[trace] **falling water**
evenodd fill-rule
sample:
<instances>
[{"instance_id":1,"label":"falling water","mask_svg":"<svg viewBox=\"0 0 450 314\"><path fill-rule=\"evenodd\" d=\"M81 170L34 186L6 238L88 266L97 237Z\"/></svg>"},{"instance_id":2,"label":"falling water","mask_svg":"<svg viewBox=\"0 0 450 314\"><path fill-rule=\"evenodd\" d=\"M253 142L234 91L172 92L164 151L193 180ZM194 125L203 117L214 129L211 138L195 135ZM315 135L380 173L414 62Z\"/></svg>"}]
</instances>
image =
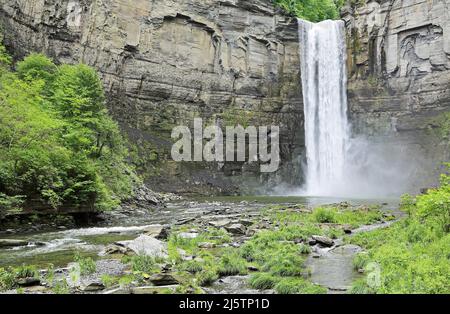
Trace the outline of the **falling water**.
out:
<instances>
[{"instance_id":1,"label":"falling water","mask_svg":"<svg viewBox=\"0 0 450 314\"><path fill-rule=\"evenodd\" d=\"M349 141L349 125L347 116L346 75L346 51L344 31L344 23L340 21L325 21L316 24L299 20L299 31L301 51L301 64L303 95L304 101L307 168L306 173L306 193L310 195L317 195L324 196L335 195L336 189L340 185L344 183L347 150Z\"/></svg>"}]
</instances>

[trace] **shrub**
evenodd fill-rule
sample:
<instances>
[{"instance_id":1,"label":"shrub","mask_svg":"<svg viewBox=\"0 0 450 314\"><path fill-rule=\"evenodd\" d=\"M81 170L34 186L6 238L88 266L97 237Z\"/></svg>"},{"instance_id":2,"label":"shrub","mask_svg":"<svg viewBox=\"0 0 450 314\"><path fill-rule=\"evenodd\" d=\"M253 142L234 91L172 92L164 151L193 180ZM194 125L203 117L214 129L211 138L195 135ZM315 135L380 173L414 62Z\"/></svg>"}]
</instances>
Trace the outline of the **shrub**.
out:
<instances>
[{"instance_id":1,"label":"shrub","mask_svg":"<svg viewBox=\"0 0 450 314\"><path fill-rule=\"evenodd\" d=\"M361 252L357 254L356 254L353 260L353 265L355 270L359 270L364 269L370 260L369 254L366 252Z\"/></svg>"},{"instance_id":2,"label":"shrub","mask_svg":"<svg viewBox=\"0 0 450 314\"><path fill-rule=\"evenodd\" d=\"M84 206L101 210L113 209L121 200L131 195L133 183L139 181L133 170L127 163L128 153L118 127L108 114L106 109L102 83L94 70L84 65L68 65L56 66L51 60L40 54L32 54L18 64L16 73L3 69L0 73L0 154L0 215L7 210L20 208L38 201L55 209L65 206L80 207Z\"/></svg>"},{"instance_id":3,"label":"shrub","mask_svg":"<svg viewBox=\"0 0 450 314\"><path fill-rule=\"evenodd\" d=\"M156 265L160 262L163 262L164 259L160 258L150 257L152 256L138 255L128 257L124 258L125 262L131 265L131 268L133 272L138 272L147 274L151 274L158 270L158 265Z\"/></svg>"},{"instance_id":4,"label":"shrub","mask_svg":"<svg viewBox=\"0 0 450 314\"><path fill-rule=\"evenodd\" d=\"M314 210L313 215L316 222L321 223L336 223L336 214L334 210L330 208L319 207Z\"/></svg>"},{"instance_id":5,"label":"shrub","mask_svg":"<svg viewBox=\"0 0 450 314\"><path fill-rule=\"evenodd\" d=\"M101 276L101 280L103 284L106 288L110 288L118 284L119 282L119 278L115 277L106 274Z\"/></svg>"},{"instance_id":6,"label":"shrub","mask_svg":"<svg viewBox=\"0 0 450 314\"><path fill-rule=\"evenodd\" d=\"M56 294L66 295L70 293L70 288L65 278L61 280L56 282L54 286L52 288L52 292Z\"/></svg>"},{"instance_id":7,"label":"shrub","mask_svg":"<svg viewBox=\"0 0 450 314\"><path fill-rule=\"evenodd\" d=\"M273 289L277 282L278 281L276 277L268 273L257 273L250 276L249 282L250 286L254 289L262 290Z\"/></svg>"},{"instance_id":8,"label":"shrub","mask_svg":"<svg viewBox=\"0 0 450 314\"><path fill-rule=\"evenodd\" d=\"M299 250L301 254L310 254L312 251L310 246L306 244L303 244L303 243L299 245Z\"/></svg>"},{"instance_id":9,"label":"shrub","mask_svg":"<svg viewBox=\"0 0 450 314\"><path fill-rule=\"evenodd\" d=\"M83 275L88 275L96 272L96 262L90 257L83 257L78 251L75 255L74 260L79 265L80 269L80 274Z\"/></svg>"},{"instance_id":10,"label":"shrub","mask_svg":"<svg viewBox=\"0 0 450 314\"><path fill-rule=\"evenodd\" d=\"M276 292L280 294L323 294L327 292L327 289L320 286L309 283L304 280L300 278L284 278L278 282L275 286Z\"/></svg>"},{"instance_id":11,"label":"shrub","mask_svg":"<svg viewBox=\"0 0 450 314\"><path fill-rule=\"evenodd\" d=\"M36 268L35 266L29 266L23 265L14 269L14 274L17 279L22 278L32 278L39 277L39 273Z\"/></svg>"},{"instance_id":12,"label":"shrub","mask_svg":"<svg viewBox=\"0 0 450 314\"><path fill-rule=\"evenodd\" d=\"M14 288L16 284L16 278L14 274L10 271L3 268L0 268L0 291L10 290Z\"/></svg>"},{"instance_id":13,"label":"shrub","mask_svg":"<svg viewBox=\"0 0 450 314\"><path fill-rule=\"evenodd\" d=\"M212 270L203 270L198 273L196 277L198 285L204 287L212 285L218 278L218 276L216 272Z\"/></svg>"},{"instance_id":14,"label":"shrub","mask_svg":"<svg viewBox=\"0 0 450 314\"><path fill-rule=\"evenodd\" d=\"M182 264L181 267L182 270L192 273L194 273L194 274L202 271L203 269L203 264L197 261L193 260L192 261L188 261Z\"/></svg>"},{"instance_id":15,"label":"shrub","mask_svg":"<svg viewBox=\"0 0 450 314\"><path fill-rule=\"evenodd\" d=\"M273 255L271 259L268 262L264 264L263 270L269 272L274 275L285 277L292 276L298 276L302 275L303 271L302 267L304 262L302 258L296 254L289 253L291 254L279 254Z\"/></svg>"},{"instance_id":16,"label":"shrub","mask_svg":"<svg viewBox=\"0 0 450 314\"><path fill-rule=\"evenodd\" d=\"M291 13L299 17L313 22L317 22L328 19L335 19L339 18L339 13L338 11L343 2L341 1L325 0L274 0L274 3L289 13Z\"/></svg>"},{"instance_id":17,"label":"shrub","mask_svg":"<svg viewBox=\"0 0 450 314\"><path fill-rule=\"evenodd\" d=\"M222 255L220 261L218 268L218 274L221 276L228 276L237 275L241 274L242 275L247 273L247 269L246 265L245 260L240 257L238 253L232 250L225 250Z\"/></svg>"}]
</instances>

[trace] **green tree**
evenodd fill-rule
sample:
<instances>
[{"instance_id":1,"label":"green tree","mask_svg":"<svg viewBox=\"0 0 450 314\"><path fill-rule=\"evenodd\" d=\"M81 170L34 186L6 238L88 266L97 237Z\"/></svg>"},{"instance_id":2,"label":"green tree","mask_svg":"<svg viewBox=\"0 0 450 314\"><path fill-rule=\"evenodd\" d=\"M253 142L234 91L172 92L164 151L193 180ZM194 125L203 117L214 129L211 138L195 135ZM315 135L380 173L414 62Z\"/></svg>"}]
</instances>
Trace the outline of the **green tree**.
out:
<instances>
[{"instance_id":1,"label":"green tree","mask_svg":"<svg viewBox=\"0 0 450 314\"><path fill-rule=\"evenodd\" d=\"M314 22L319 22L328 19L339 19L339 10L343 3L342 0L280 0L274 0L275 4L283 9L287 12L295 15L300 18Z\"/></svg>"},{"instance_id":2,"label":"green tree","mask_svg":"<svg viewBox=\"0 0 450 314\"><path fill-rule=\"evenodd\" d=\"M118 126L107 113L102 84L96 72L86 65L68 65L56 66L50 59L40 54L32 54L17 64L17 72L15 73L6 68L0 75L0 212L22 206L34 207L37 201L57 209L63 206L91 206L96 209L110 209L117 205L121 199L131 194L133 184L137 179L132 168L126 162L128 152Z\"/></svg>"}]
</instances>

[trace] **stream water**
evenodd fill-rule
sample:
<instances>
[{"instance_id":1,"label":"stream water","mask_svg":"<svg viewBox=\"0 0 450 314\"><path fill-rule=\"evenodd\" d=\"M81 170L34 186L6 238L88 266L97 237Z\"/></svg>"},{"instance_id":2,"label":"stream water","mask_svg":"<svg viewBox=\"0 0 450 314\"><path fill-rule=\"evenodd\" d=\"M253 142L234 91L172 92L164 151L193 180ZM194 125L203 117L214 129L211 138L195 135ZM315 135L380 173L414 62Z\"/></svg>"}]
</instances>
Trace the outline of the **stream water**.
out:
<instances>
[{"instance_id":1,"label":"stream water","mask_svg":"<svg viewBox=\"0 0 450 314\"><path fill-rule=\"evenodd\" d=\"M139 210L133 213L111 213L109 219L101 225L96 227L40 233L32 233L24 235L17 235L1 236L5 238L22 239L43 245L30 245L26 247L6 248L0 248L0 266L15 266L23 264L32 264L44 268L51 264L57 267L64 267L73 260L75 252L98 259L103 258L98 254L109 244L123 240L135 239L148 225L159 224L182 225L194 219L217 219L239 217L243 215L250 217L254 215L261 215L261 210L269 205L280 205L303 204L313 206L338 203L345 201L337 198L276 197L216 197L212 198L202 198L168 204L166 208L153 211L147 211ZM338 288L349 285L347 284L359 275L351 269L351 262L354 252L336 250L322 255L324 259L312 259L307 262L312 270L312 279L317 282ZM209 292L214 293L226 292L231 293L250 290L245 285L247 281L240 277L233 277L217 283ZM367 205L384 203L383 210L394 211L398 203L394 200L376 200L364 199L350 200L346 199L351 205Z\"/></svg>"}]
</instances>

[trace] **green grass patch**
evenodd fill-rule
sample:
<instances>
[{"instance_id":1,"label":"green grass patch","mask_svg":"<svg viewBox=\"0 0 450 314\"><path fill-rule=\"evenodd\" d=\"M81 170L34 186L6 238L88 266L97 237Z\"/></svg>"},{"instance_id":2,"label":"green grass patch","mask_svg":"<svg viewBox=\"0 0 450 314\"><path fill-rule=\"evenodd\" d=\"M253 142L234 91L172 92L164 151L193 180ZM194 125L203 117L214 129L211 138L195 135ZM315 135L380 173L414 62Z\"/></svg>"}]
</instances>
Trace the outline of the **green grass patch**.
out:
<instances>
[{"instance_id":1,"label":"green grass patch","mask_svg":"<svg viewBox=\"0 0 450 314\"><path fill-rule=\"evenodd\" d=\"M420 195L414 198L409 196L403 197L402 209L409 213L407 217L385 229L381 229L366 233L360 233L346 240L368 249L368 256L357 255L354 265L359 267L373 263L379 267L379 281L374 284L369 284L370 280L356 282L352 290L353 293L365 293L369 291L376 293L399 293L403 294L418 293L431 294L450 293L450 235L447 227L449 222L447 217L450 212L450 193L449 176L443 175L441 187L430 191L424 195ZM368 277L373 276L370 271L366 271Z\"/></svg>"}]
</instances>

